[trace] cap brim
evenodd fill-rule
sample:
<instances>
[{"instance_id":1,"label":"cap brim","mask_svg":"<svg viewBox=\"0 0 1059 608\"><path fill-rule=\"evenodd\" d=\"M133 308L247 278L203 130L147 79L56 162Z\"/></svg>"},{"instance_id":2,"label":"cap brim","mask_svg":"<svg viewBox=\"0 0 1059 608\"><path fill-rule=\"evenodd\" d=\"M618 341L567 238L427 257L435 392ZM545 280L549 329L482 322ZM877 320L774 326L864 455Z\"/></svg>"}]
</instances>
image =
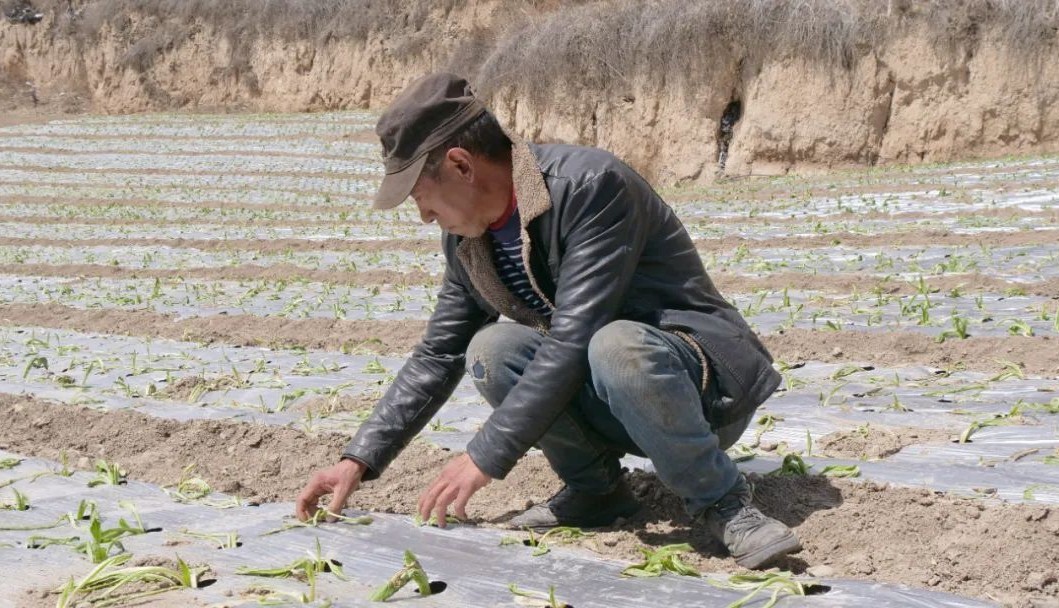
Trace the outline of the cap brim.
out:
<instances>
[{"instance_id":1,"label":"cap brim","mask_svg":"<svg viewBox=\"0 0 1059 608\"><path fill-rule=\"evenodd\" d=\"M413 161L411 165L400 171L385 176L374 198L373 209L391 209L399 205L408 198L418 179L429 154L424 154L418 159Z\"/></svg>"}]
</instances>

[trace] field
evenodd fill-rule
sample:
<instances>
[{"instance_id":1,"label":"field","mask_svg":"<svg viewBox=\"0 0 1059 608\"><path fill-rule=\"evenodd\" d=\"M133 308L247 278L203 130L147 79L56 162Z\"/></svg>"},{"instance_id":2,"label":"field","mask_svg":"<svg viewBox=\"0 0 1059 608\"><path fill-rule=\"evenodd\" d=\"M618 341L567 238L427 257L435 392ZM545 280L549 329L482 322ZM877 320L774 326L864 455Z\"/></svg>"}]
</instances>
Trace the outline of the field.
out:
<instances>
[{"instance_id":1,"label":"field","mask_svg":"<svg viewBox=\"0 0 1059 608\"><path fill-rule=\"evenodd\" d=\"M437 417L384 476L353 494L345 522L300 527L292 521L293 499L312 471L335 460L417 341L434 305L442 264L437 226L422 226L411 204L392 212L372 212L369 201L381 175L370 113L293 115L149 115L84 118L0 127L0 554L10 573L0 584L0 603L17 606L136 605L192 606L258 604L364 606L412 550L441 594L417 599L411 585L395 595L423 606L549 606L548 589L569 606L730 606L748 594L736 565L686 515L641 459L628 459L634 487L649 508L612 528L548 539L547 550L525 547L529 534L502 529L510 514L547 497L560 486L539 454L529 453L506 481L492 483L471 500L471 521L445 530L416 524L411 517L419 492L453 453L461 450L490 411L466 379ZM732 179L663 193L688 227L719 290L742 311L772 351L785 382L731 453L752 476L762 509L796 528L805 546L748 606L813 582L806 597L784 597L780 606L1058 606L1059 595L1059 156L829 173L821 176ZM205 568L200 589L183 589L194 577L134 582L111 593L89 590L87 576L140 564L182 572L176 559ZM687 542L693 547L680 558L703 576L622 577L622 569L659 547ZM278 577L241 570L280 568L304 557ZM60 596L69 580L84 587Z\"/></svg>"}]
</instances>

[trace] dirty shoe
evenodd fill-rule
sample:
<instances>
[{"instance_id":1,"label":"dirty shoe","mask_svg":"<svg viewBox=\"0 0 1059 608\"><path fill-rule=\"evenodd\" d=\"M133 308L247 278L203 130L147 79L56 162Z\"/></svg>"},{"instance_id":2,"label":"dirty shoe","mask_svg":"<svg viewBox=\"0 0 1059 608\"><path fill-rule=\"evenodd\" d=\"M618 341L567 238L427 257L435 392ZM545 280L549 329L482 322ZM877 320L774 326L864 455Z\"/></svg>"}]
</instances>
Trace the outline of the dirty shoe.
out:
<instances>
[{"instance_id":1,"label":"dirty shoe","mask_svg":"<svg viewBox=\"0 0 1059 608\"><path fill-rule=\"evenodd\" d=\"M765 515L751 504L752 491L744 476L740 475L739 480L734 488L700 517L711 534L726 546L738 565L751 569L757 569L787 554L802 550L800 543L794 532L783 523Z\"/></svg>"},{"instance_id":2,"label":"dirty shoe","mask_svg":"<svg viewBox=\"0 0 1059 608\"><path fill-rule=\"evenodd\" d=\"M550 528L558 526L570 526L587 528L608 526L620 517L628 517L639 511L640 505L623 479L613 491L602 495L584 493L566 486L545 503L535 505L516 516L508 522L511 527L516 528L528 527L535 529Z\"/></svg>"}]
</instances>

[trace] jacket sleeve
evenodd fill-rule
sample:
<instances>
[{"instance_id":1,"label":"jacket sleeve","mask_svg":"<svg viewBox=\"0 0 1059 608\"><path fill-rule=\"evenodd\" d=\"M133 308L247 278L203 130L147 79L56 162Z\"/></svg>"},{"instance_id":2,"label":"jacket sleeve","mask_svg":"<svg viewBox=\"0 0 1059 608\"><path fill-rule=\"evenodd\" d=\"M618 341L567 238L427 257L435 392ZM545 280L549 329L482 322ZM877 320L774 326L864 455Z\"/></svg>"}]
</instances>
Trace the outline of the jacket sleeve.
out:
<instances>
[{"instance_id":1,"label":"jacket sleeve","mask_svg":"<svg viewBox=\"0 0 1059 608\"><path fill-rule=\"evenodd\" d=\"M563 217L559 218L563 256L560 263L550 330L518 383L468 444L467 453L481 470L494 478L504 478L518 460L547 430L580 389L588 375L587 351L590 339L601 328L616 318L644 247L648 228L645 224L644 206L637 198L644 194L613 171L606 171L572 192L564 203Z\"/></svg>"},{"instance_id":2,"label":"jacket sleeve","mask_svg":"<svg viewBox=\"0 0 1059 608\"><path fill-rule=\"evenodd\" d=\"M448 265L433 315L428 322L424 336L372 412L343 451L343 458L351 458L363 462L368 467L363 480L376 479L400 452L424 427L451 395L464 373L465 351L472 337L488 321L488 316L470 295L452 268Z\"/></svg>"}]
</instances>

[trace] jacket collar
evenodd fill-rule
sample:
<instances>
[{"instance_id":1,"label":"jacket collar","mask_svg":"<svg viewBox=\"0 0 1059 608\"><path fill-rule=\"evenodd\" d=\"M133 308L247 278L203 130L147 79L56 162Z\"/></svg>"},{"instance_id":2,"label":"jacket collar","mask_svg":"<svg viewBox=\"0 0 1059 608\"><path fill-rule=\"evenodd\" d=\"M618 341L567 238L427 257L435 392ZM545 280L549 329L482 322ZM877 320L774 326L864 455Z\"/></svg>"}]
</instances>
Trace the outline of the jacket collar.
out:
<instances>
[{"instance_id":1,"label":"jacket collar","mask_svg":"<svg viewBox=\"0 0 1059 608\"><path fill-rule=\"evenodd\" d=\"M493 263L490 237L484 235L480 237L462 239L457 248L457 257L467 271L473 286L486 301L500 313L518 322L544 330L548 327L548 320L511 293L502 282ZM531 270L530 259L531 244L527 227L530 222L552 209L552 202L537 160L527 142L509 134L512 141L512 174L520 220L520 232L522 239L522 258L530 284L539 297L550 307L554 309L554 305L541 290Z\"/></svg>"}]
</instances>

